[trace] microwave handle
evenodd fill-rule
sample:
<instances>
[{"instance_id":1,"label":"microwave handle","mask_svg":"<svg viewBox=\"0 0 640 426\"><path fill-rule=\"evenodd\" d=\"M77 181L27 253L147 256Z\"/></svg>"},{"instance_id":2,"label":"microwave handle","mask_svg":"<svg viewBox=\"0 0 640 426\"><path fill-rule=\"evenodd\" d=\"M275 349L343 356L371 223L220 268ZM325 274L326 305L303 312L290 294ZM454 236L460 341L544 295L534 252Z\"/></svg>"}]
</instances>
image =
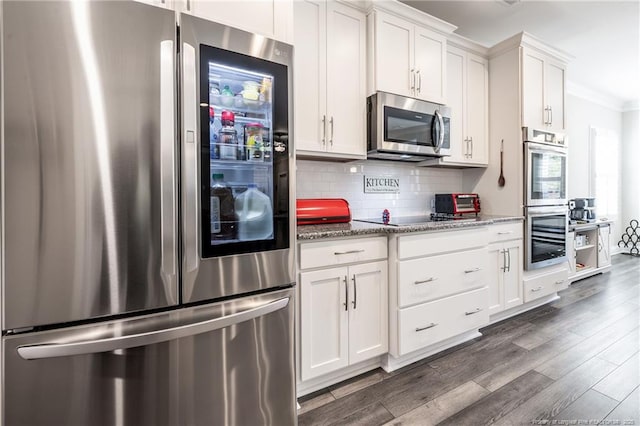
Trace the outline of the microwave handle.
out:
<instances>
[{"instance_id":1,"label":"microwave handle","mask_svg":"<svg viewBox=\"0 0 640 426\"><path fill-rule=\"evenodd\" d=\"M434 138L435 150L437 153L440 149L443 143L444 139L444 124L443 119L440 113L436 109L435 114L435 118L437 119L438 123L438 129L435 133Z\"/></svg>"}]
</instances>

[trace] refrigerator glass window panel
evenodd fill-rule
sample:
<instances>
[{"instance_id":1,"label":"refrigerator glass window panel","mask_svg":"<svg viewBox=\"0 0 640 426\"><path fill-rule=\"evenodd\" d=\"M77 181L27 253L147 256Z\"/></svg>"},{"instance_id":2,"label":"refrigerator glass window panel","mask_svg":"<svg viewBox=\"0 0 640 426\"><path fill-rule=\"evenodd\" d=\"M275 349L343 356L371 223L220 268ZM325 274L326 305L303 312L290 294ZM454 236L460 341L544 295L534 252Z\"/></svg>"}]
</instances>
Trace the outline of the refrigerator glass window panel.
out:
<instances>
[{"instance_id":1,"label":"refrigerator glass window panel","mask_svg":"<svg viewBox=\"0 0 640 426\"><path fill-rule=\"evenodd\" d=\"M201 233L202 253L204 258L288 248L289 244L288 135L288 103L287 66L213 47L200 45L201 164Z\"/></svg>"}]
</instances>

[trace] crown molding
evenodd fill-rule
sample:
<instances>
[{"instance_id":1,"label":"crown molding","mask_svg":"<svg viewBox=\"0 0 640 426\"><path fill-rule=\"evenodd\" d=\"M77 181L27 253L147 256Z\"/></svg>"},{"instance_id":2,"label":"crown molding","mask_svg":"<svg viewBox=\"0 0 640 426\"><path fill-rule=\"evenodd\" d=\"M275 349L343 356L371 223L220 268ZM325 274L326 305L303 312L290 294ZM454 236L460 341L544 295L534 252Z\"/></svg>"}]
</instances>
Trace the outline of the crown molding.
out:
<instances>
[{"instance_id":1,"label":"crown molding","mask_svg":"<svg viewBox=\"0 0 640 426\"><path fill-rule=\"evenodd\" d=\"M534 49L546 55L551 56L562 62L567 63L574 59L574 57L568 53L552 46L532 35L526 32L522 32L512 36L490 48L489 53L490 57L495 57L515 48L522 46Z\"/></svg>"},{"instance_id":2,"label":"crown molding","mask_svg":"<svg viewBox=\"0 0 640 426\"><path fill-rule=\"evenodd\" d=\"M601 92L572 81L567 80L566 85L566 91L568 95L571 95L588 101L618 112L623 112L625 109L625 103L618 98Z\"/></svg>"},{"instance_id":3,"label":"crown molding","mask_svg":"<svg viewBox=\"0 0 640 426\"><path fill-rule=\"evenodd\" d=\"M449 36L458 27L438 18L423 12L408 5L395 0L367 0L367 9L368 13L377 10L385 12L407 20L419 25L424 25L444 35Z\"/></svg>"}]
</instances>

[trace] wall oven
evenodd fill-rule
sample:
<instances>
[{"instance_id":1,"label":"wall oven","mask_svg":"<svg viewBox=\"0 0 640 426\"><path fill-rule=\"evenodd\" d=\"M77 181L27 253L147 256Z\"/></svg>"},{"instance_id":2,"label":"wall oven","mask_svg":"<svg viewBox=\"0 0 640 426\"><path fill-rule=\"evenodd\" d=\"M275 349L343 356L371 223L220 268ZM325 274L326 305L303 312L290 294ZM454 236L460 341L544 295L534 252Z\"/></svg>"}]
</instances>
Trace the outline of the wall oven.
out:
<instances>
[{"instance_id":1,"label":"wall oven","mask_svg":"<svg viewBox=\"0 0 640 426\"><path fill-rule=\"evenodd\" d=\"M537 269L567 261L567 240L568 214L566 206L546 206L542 207L530 207L525 209L526 217L525 235L526 245L525 249L526 269L528 270Z\"/></svg>"},{"instance_id":2,"label":"wall oven","mask_svg":"<svg viewBox=\"0 0 640 426\"><path fill-rule=\"evenodd\" d=\"M368 158L407 161L422 161L429 157L438 157L450 155L450 108L444 106L415 99L382 92L378 92L367 99L367 124Z\"/></svg>"},{"instance_id":3,"label":"wall oven","mask_svg":"<svg viewBox=\"0 0 640 426\"><path fill-rule=\"evenodd\" d=\"M524 128L525 154L525 206L560 205L567 205L567 155L566 140L563 134L555 133Z\"/></svg>"}]
</instances>

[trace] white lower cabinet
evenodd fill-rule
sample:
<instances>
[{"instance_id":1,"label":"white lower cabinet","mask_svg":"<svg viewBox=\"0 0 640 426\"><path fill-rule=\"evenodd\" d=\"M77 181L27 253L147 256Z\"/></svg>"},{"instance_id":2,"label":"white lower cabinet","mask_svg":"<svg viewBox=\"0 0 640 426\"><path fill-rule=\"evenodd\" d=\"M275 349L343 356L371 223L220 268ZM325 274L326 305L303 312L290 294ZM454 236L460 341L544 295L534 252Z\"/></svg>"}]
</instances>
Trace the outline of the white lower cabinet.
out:
<instances>
[{"instance_id":1,"label":"white lower cabinet","mask_svg":"<svg viewBox=\"0 0 640 426\"><path fill-rule=\"evenodd\" d=\"M306 380L326 374L355 363L386 353L388 348L387 301L387 261L380 261L300 273L301 304L301 379Z\"/></svg>"},{"instance_id":2,"label":"white lower cabinet","mask_svg":"<svg viewBox=\"0 0 640 426\"><path fill-rule=\"evenodd\" d=\"M530 277L525 278L523 283L524 301L526 303L545 296L555 293L568 287L568 268L560 266L557 270L555 269Z\"/></svg>"},{"instance_id":3,"label":"white lower cabinet","mask_svg":"<svg viewBox=\"0 0 640 426\"><path fill-rule=\"evenodd\" d=\"M610 246L610 239L611 225L605 225L599 226L598 231L598 255L597 264L598 268L606 267L611 265Z\"/></svg>"},{"instance_id":4,"label":"white lower cabinet","mask_svg":"<svg viewBox=\"0 0 640 426\"><path fill-rule=\"evenodd\" d=\"M431 302L399 310L398 330L399 334L399 355L404 355L414 351L431 345L464 332L480 328L489 323L489 314L487 308L488 288L484 287L479 289L448 297Z\"/></svg>"},{"instance_id":5,"label":"white lower cabinet","mask_svg":"<svg viewBox=\"0 0 640 426\"><path fill-rule=\"evenodd\" d=\"M523 258L523 240L517 240L490 244L488 249L489 263L489 313L494 314L522 304L523 300L522 272Z\"/></svg>"},{"instance_id":6,"label":"white lower cabinet","mask_svg":"<svg viewBox=\"0 0 640 426\"><path fill-rule=\"evenodd\" d=\"M487 274L490 265L487 250L489 230L485 227L471 229L451 230L391 237L390 245L396 245L397 250L389 250L393 254L389 263L395 266L391 273L390 300L391 323L390 341L390 354L398 359L410 353L423 349L461 334L489 324Z\"/></svg>"}]
</instances>

